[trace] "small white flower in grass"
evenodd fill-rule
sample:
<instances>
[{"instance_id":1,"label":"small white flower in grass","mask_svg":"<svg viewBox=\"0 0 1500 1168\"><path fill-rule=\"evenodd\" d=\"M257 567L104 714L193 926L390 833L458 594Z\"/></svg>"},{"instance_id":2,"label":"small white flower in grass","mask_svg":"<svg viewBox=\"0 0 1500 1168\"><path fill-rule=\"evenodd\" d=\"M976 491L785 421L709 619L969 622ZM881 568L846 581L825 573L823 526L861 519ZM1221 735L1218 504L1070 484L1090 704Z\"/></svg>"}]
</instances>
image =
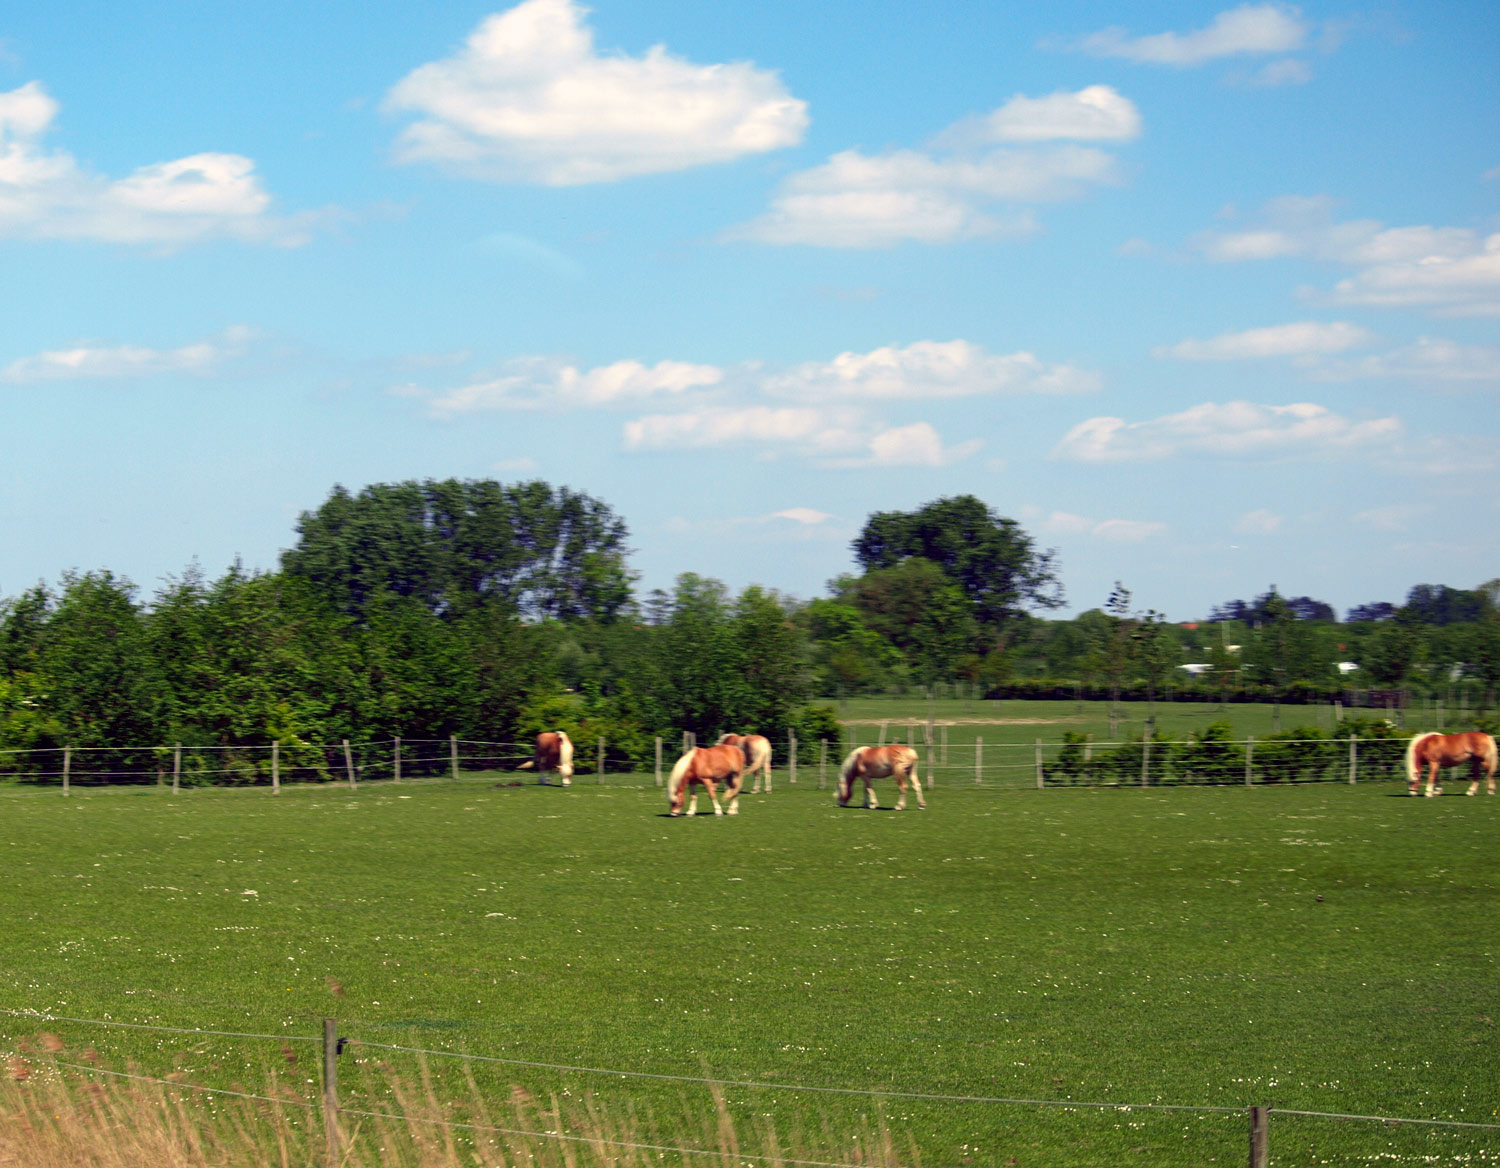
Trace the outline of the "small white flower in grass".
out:
<instances>
[{"instance_id":1,"label":"small white flower in grass","mask_svg":"<svg viewBox=\"0 0 1500 1168\"><path fill-rule=\"evenodd\" d=\"M258 897L258 891L251 889L244 889L241 894L244 897Z\"/></svg>"}]
</instances>

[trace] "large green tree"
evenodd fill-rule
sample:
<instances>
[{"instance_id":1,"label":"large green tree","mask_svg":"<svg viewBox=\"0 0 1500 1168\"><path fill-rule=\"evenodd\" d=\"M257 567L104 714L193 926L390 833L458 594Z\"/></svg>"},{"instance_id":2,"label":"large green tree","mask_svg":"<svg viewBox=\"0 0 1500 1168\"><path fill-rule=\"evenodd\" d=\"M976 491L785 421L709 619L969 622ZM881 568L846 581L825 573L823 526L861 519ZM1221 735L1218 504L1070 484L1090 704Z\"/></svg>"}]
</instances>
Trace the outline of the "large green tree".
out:
<instances>
[{"instance_id":1,"label":"large green tree","mask_svg":"<svg viewBox=\"0 0 1500 1168\"><path fill-rule=\"evenodd\" d=\"M318 510L303 513L297 524L298 543L282 557L286 572L312 581L340 601L349 614L364 622L377 595L386 593L415 600L441 616L458 616L485 602L499 599L525 618L613 620L630 601L630 575L625 564L627 529L606 504L585 494L535 481L507 486L493 480L448 480L369 485L355 495L338 486Z\"/></svg>"},{"instance_id":2,"label":"large green tree","mask_svg":"<svg viewBox=\"0 0 1500 1168\"><path fill-rule=\"evenodd\" d=\"M1016 521L1001 516L972 494L939 499L911 512L879 512L871 515L853 546L856 559L866 572L889 569L908 559L919 558L936 564L970 601L974 618L982 626L996 631L1029 607L1054 608L1063 602L1061 587L1055 572L1055 552L1040 550Z\"/></svg>"}]
</instances>

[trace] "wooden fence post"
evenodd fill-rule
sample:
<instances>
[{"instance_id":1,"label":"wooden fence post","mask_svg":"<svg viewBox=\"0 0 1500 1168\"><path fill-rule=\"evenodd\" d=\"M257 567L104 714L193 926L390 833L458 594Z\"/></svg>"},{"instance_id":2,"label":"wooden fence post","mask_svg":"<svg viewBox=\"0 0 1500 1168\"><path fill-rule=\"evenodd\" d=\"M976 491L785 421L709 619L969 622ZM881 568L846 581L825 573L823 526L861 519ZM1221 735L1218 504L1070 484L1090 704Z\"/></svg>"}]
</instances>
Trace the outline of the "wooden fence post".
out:
<instances>
[{"instance_id":1,"label":"wooden fence post","mask_svg":"<svg viewBox=\"0 0 1500 1168\"><path fill-rule=\"evenodd\" d=\"M1044 788L1044 776L1042 740L1039 738L1034 740L1035 771L1036 785L1039 790Z\"/></svg>"},{"instance_id":2,"label":"wooden fence post","mask_svg":"<svg viewBox=\"0 0 1500 1168\"><path fill-rule=\"evenodd\" d=\"M663 742L660 736L655 737L655 768L654 777L656 786L661 787L663 783L662 772L662 764Z\"/></svg>"},{"instance_id":3,"label":"wooden fence post","mask_svg":"<svg viewBox=\"0 0 1500 1168\"><path fill-rule=\"evenodd\" d=\"M1254 741L1254 737L1248 737L1246 741L1246 749L1244 779L1245 785L1248 787L1252 785L1252 772Z\"/></svg>"},{"instance_id":4,"label":"wooden fence post","mask_svg":"<svg viewBox=\"0 0 1500 1168\"><path fill-rule=\"evenodd\" d=\"M174 761L172 790L174 795L178 793L180 781L182 748L179 742L174 749Z\"/></svg>"},{"instance_id":5,"label":"wooden fence post","mask_svg":"<svg viewBox=\"0 0 1500 1168\"><path fill-rule=\"evenodd\" d=\"M1357 751L1357 736L1351 735L1349 741L1349 785L1355 785L1356 781L1358 760Z\"/></svg>"},{"instance_id":6,"label":"wooden fence post","mask_svg":"<svg viewBox=\"0 0 1500 1168\"><path fill-rule=\"evenodd\" d=\"M272 746L272 779L273 795L279 795L280 788L279 771L279 740L274 740Z\"/></svg>"},{"instance_id":7,"label":"wooden fence post","mask_svg":"<svg viewBox=\"0 0 1500 1168\"><path fill-rule=\"evenodd\" d=\"M825 775L826 769L828 744L826 738L820 738L820 745L819 772L818 787L821 791L825 786Z\"/></svg>"},{"instance_id":8,"label":"wooden fence post","mask_svg":"<svg viewBox=\"0 0 1500 1168\"><path fill-rule=\"evenodd\" d=\"M880 725L879 738L877 745L882 746L886 743L888 720L882 720Z\"/></svg>"},{"instance_id":9,"label":"wooden fence post","mask_svg":"<svg viewBox=\"0 0 1500 1168\"><path fill-rule=\"evenodd\" d=\"M346 772L349 784L352 789L357 789L357 785L349 740L346 738L342 740L342 744L346 765Z\"/></svg>"},{"instance_id":10,"label":"wooden fence post","mask_svg":"<svg viewBox=\"0 0 1500 1168\"><path fill-rule=\"evenodd\" d=\"M937 769L935 758L933 726L930 721L924 729L924 748L925 746L929 790L936 787Z\"/></svg>"},{"instance_id":11,"label":"wooden fence post","mask_svg":"<svg viewBox=\"0 0 1500 1168\"><path fill-rule=\"evenodd\" d=\"M325 1018L323 1024L323 1105L328 1163L331 1168L341 1163L340 1134L338 1122L337 1058L339 1049L336 1019Z\"/></svg>"},{"instance_id":12,"label":"wooden fence post","mask_svg":"<svg viewBox=\"0 0 1500 1168\"><path fill-rule=\"evenodd\" d=\"M975 749L975 781L976 785L982 784L983 762L983 740L982 736L976 736Z\"/></svg>"},{"instance_id":13,"label":"wooden fence post","mask_svg":"<svg viewBox=\"0 0 1500 1168\"><path fill-rule=\"evenodd\" d=\"M597 739L597 754L596 785L602 784L604 771L605 740L602 736Z\"/></svg>"},{"instance_id":14,"label":"wooden fence post","mask_svg":"<svg viewBox=\"0 0 1500 1168\"><path fill-rule=\"evenodd\" d=\"M1250 1149L1249 1164L1250 1168L1269 1168L1269 1134L1268 1130L1271 1110L1270 1106L1252 1106L1248 1109L1250 1114Z\"/></svg>"},{"instance_id":15,"label":"wooden fence post","mask_svg":"<svg viewBox=\"0 0 1500 1168\"><path fill-rule=\"evenodd\" d=\"M69 796L71 760L71 745L65 745L64 752L62 779L62 793L65 798ZM175 789L175 776L174 778L174 791Z\"/></svg>"},{"instance_id":16,"label":"wooden fence post","mask_svg":"<svg viewBox=\"0 0 1500 1168\"><path fill-rule=\"evenodd\" d=\"M401 780L401 738L398 736L394 738L393 747L393 765L394 783L399 784Z\"/></svg>"},{"instance_id":17,"label":"wooden fence post","mask_svg":"<svg viewBox=\"0 0 1500 1168\"><path fill-rule=\"evenodd\" d=\"M1140 786L1144 787L1149 786L1149 764L1152 733L1152 728L1149 718L1143 730L1143 748L1141 778Z\"/></svg>"},{"instance_id":18,"label":"wooden fence post","mask_svg":"<svg viewBox=\"0 0 1500 1168\"><path fill-rule=\"evenodd\" d=\"M452 780L457 781L458 777L458 751L456 735L450 735L450 770Z\"/></svg>"}]
</instances>

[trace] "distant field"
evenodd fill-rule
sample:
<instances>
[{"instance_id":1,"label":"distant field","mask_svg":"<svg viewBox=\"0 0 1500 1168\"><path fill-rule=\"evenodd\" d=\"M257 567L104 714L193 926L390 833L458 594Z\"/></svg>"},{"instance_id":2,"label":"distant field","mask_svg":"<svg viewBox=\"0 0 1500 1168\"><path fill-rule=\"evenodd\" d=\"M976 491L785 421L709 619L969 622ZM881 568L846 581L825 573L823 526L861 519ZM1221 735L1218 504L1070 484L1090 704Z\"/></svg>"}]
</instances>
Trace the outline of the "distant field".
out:
<instances>
[{"instance_id":1,"label":"distant field","mask_svg":"<svg viewBox=\"0 0 1500 1168\"><path fill-rule=\"evenodd\" d=\"M1242 788L997 790L939 786L926 813L840 809L805 777L743 804L737 819L668 820L649 776L615 776L562 789L467 780L286 790L90 790L0 792L0 846L8 860L0 904L6 924L0 1007L142 1023L311 1038L327 1014L355 1039L563 1065L757 1082L965 1096L1295 1109L1498 1123L1496 894L1500 894L1500 798L1407 800L1396 783ZM1241 1113L1058 1110L997 1103L923 1102L727 1087L730 1110L800 1132L807 1151L845 1149L847 1133L883 1120L930 1165L1244 1165L1247 1127ZM8 1041L53 1030L74 1050L91 1043L106 1062L218 1085L262 1082L272 1068L314 1092L317 1048L262 1041L184 1036L0 1017ZM1484 1163L1500 1149L1500 1131L1409 1128L1282 1116L1271 1124L1274 1164ZM713 1109L702 1085L484 1063L475 1070L480 1090L505 1099L513 1085L658 1117ZM357 1047L342 1062L346 1103L380 1103L389 1073L418 1076L413 1056ZM468 1098L456 1064L432 1062L437 1088Z\"/></svg>"}]
</instances>

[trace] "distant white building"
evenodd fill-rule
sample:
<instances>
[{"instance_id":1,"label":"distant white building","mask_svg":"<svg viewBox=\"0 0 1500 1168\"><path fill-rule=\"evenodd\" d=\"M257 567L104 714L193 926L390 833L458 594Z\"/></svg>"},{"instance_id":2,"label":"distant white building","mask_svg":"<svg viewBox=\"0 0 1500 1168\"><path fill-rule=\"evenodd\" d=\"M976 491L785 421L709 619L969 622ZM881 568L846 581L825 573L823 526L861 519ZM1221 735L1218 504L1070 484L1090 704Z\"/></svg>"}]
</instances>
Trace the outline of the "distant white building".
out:
<instances>
[{"instance_id":1,"label":"distant white building","mask_svg":"<svg viewBox=\"0 0 1500 1168\"><path fill-rule=\"evenodd\" d=\"M1354 662L1344 661L1337 663L1337 668L1341 675L1345 675L1359 670L1359 665Z\"/></svg>"}]
</instances>

